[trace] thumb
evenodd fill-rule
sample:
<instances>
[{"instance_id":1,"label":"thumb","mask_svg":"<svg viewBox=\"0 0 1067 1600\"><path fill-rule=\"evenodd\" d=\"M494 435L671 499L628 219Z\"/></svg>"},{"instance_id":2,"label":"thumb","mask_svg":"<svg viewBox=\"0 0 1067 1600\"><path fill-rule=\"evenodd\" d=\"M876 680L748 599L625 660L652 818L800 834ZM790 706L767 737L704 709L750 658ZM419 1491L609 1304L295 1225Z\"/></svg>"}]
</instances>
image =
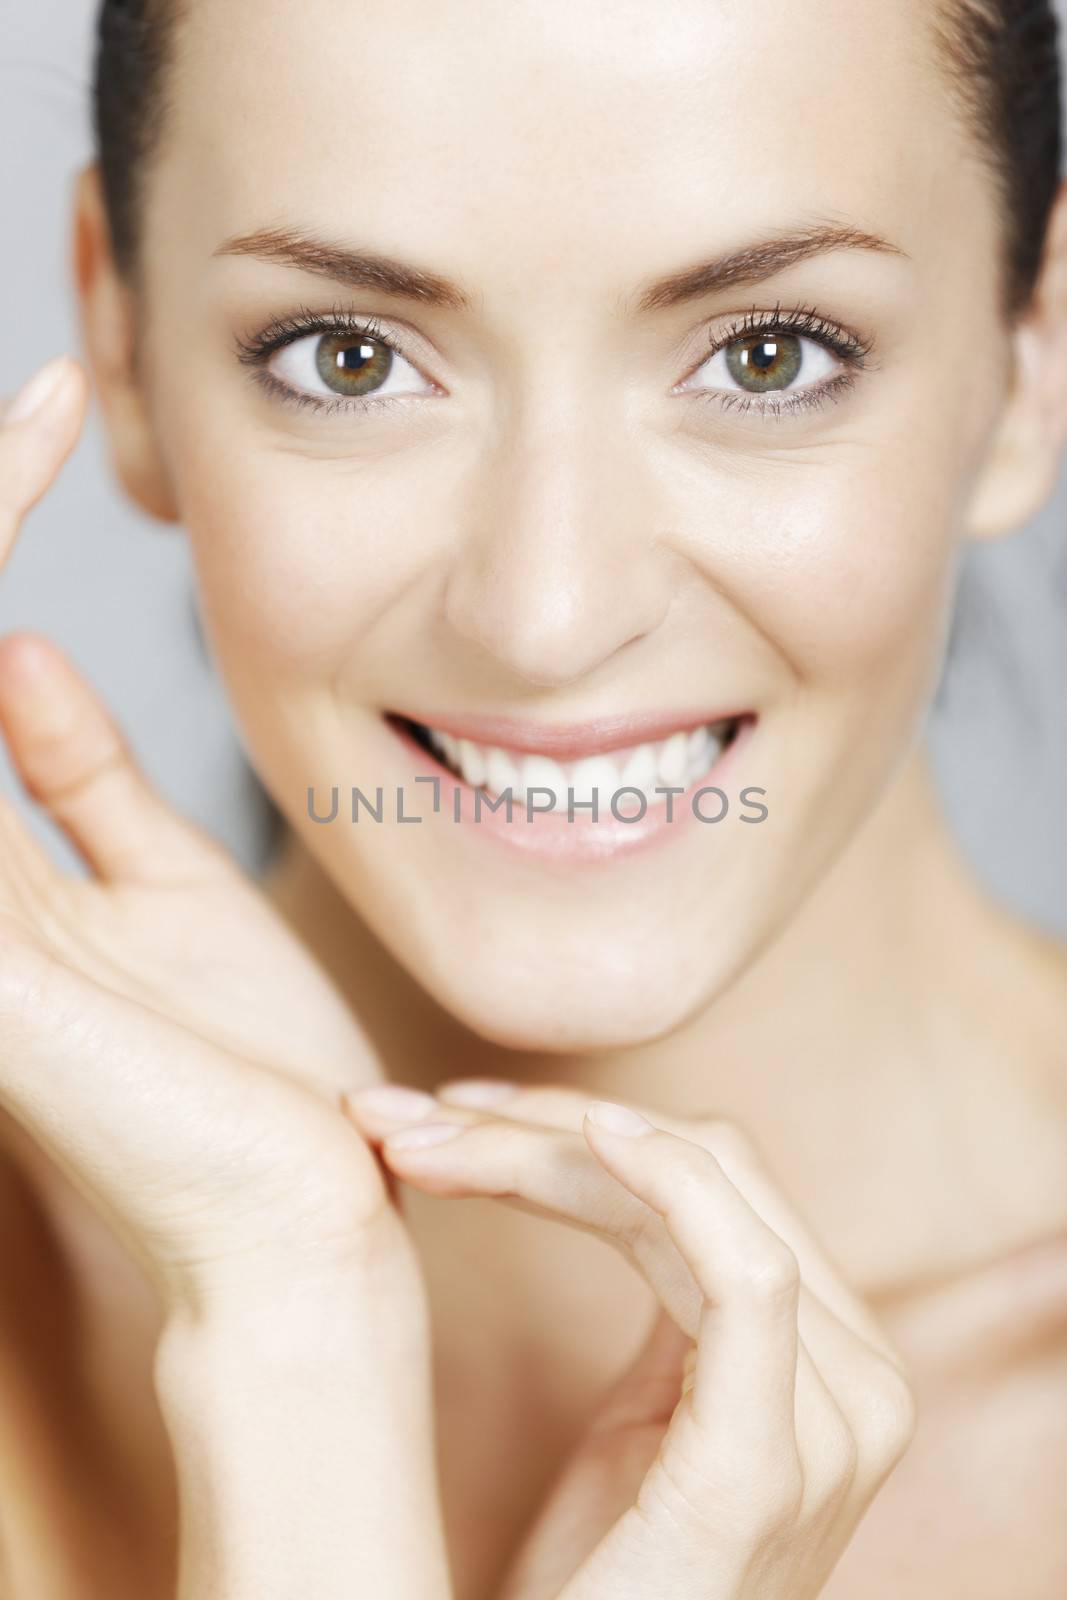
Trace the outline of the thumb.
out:
<instances>
[{"instance_id":1,"label":"thumb","mask_svg":"<svg viewBox=\"0 0 1067 1600\"><path fill-rule=\"evenodd\" d=\"M221 845L174 810L142 773L120 728L62 650L46 637L23 631L0 639L0 723L16 770L29 795L41 804L99 878L161 884L184 880L218 868L229 859Z\"/></svg>"}]
</instances>

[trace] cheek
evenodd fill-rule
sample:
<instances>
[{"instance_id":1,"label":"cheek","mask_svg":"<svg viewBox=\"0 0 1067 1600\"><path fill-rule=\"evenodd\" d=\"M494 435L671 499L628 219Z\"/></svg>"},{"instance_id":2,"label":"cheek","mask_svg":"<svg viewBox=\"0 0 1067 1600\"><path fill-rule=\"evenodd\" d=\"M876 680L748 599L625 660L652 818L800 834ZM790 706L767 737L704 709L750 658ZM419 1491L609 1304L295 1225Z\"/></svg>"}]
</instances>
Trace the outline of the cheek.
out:
<instances>
[{"instance_id":1,"label":"cheek","mask_svg":"<svg viewBox=\"0 0 1067 1600\"><path fill-rule=\"evenodd\" d=\"M773 541L773 585L767 597L769 625L776 626L783 653L809 681L827 683L891 672L895 661L937 648L952 587L955 543L948 505L916 493L914 483L876 471L851 470L830 476L816 495L783 508L775 527L764 528L765 537Z\"/></svg>"},{"instance_id":2,"label":"cheek","mask_svg":"<svg viewBox=\"0 0 1067 1600\"><path fill-rule=\"evenodd\" d=\"M743 478L736 474L715 496L715 529L708 533L707 501L686 507L686 523L694 531L688 553L802 684L843 689L908 668L937 651L943 638L954 584L957 541L954 473L950 459L923 462L915 450L896 456L882 445L856 445L753 465Z\"/></svg>"},{"instance_id":3,"label":"cheek","mask_svg":"<svg viewBox=\"0 0 1067 1600\"><path fill-rule=\"evenodd\" d=\"M920 437L904 426L895 438L856 438L711 469L690 453L661 462L660 490L687 561L798 681L833 689L913 675L942 642L955 574L957 494L968 469L960 436ZM230 682L277 693L308 691L343 672L349 690L373 698L380 679L375 663L388 643L399 606L410 611L413 590L447 559L450 530L457 532L454 473L417 465L406 451L370 462L265 445L261 429L228 427L229 447L218 449L218 423L176 408L167 425L209 635Z\"/></svg>"},{"instance_id":4,"label":"cheek","mask_svg":"<svg viewBox=\"0 0 1067 1600\"><path fill-rule=\"evenodd\" d=\"M409 524L411 496L384 474L367 472L348 462L238 445L220 456L210 441L193 439L182 462L183 514L189 531L206 621L218 654L229 661L235 674L313 684L357 663L372 641L374 629L427 561L418 527Z\"/></svg>"}]
</instances>

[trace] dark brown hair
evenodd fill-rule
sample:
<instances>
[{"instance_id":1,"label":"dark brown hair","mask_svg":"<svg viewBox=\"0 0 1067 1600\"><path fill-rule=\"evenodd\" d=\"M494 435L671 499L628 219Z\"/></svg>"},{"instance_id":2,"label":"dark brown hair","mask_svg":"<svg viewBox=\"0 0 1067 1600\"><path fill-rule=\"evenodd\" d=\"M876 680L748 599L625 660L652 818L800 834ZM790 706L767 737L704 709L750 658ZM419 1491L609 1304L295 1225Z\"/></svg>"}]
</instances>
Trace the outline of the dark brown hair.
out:
<instances>
[{"instance_id":1,"label":"dark brown hair","mask_svg":"<svg viewBox=\"0 0 1067 1600\"><path fill-rule=\"evenodd\" d=\"M933 24L950 87L977 142L979 153L993 179L1005 246L1002 277L1002 306L1009 320L1028 306L1037 280L1050 212L1059 182L1062 156L1062 95L1058 21L1052 0L940 0Z\"/></svg>"},{"instance_id":2,"label":"dark brown hair","mask_svg":"<svg viewBox=\"0 0 1067 1600\"><path fill-rule=\"evenodd\" d=\"M164 128L174 42L185 0L102 0L98 16L91 96L93 134L100 167L114 259L121 275L130 283L138 281L144 192L150 165Z\"/></svg>"},{"instance_id":3,"label":"dark brown hair","mask_svg":"<svg viewBox=\"0 0 1067 1600\"><path fill-rule=\"evenodd\" d=\"M1032 298L1061 164L1062 89L1057 18L1051 0L933 0L933 27L949 85L993 180L1003 227L1002 306L1009 319L1026 307ZM145 182L165 123L175 39L187 0L103 0L99 12L92 92L93 124L116 265L127 281L137 281Z\"/></svg>"}]
</instances>

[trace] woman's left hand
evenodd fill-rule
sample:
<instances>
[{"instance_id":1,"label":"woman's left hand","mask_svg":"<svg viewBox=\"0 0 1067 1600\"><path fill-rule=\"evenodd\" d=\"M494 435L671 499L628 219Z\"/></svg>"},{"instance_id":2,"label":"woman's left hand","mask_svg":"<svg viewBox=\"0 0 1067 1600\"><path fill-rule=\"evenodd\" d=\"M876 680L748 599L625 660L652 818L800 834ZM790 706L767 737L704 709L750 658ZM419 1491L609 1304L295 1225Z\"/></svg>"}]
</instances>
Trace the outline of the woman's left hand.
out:
<instances>
[{"instance_id":1,"label":"woman's left hand","mask_svg":"<svg viewBox=\"0 0 1067 1600\"><path fill-rule=\"evenodd\" d=\"M460 1130L440 1143L404 1143L404 1131L372 1110L373 1094L352 1096L350 1111L395 1175L429 1193L491 1197L595 1231L628 1254L655 1291L663 1310L638 1361L614 1388L569 1462L509 1575L502 1600L740 1600L811 1600L820 1593L868 1505L906 1448L914 1428L914 1403L902 1364L866 1305L851 1290L777 1188L746 1138L729 1123L655 1116L656 1127L628 1108L609 1107L604 1121L586 1096L563 1089L520 1090L488 1109L473 1109L469 1085L443 1086L437 1110L411 1130L416 1141L432 1120Z\"/></svg>"}]
</instances>

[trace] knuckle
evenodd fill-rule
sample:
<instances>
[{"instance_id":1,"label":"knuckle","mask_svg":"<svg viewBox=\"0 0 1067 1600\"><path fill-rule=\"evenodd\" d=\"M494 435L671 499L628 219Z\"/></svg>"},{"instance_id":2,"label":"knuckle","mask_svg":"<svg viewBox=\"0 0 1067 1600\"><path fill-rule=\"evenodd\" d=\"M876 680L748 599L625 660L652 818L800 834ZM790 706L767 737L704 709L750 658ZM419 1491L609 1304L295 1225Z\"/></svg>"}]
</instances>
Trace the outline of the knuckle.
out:
<instances>
[{"instance_id":1,"label":"knuckle","mask_svg":"<svg viewBox=\"0 0 1067 1600\"><path fill-rule=\"evenodd\" d=\"M835 1482L843 1489L849 1488L856 1478L859 1465L859 1450L857 1441L852 1431L842 1418L838 1431L829 1451L830 1468Z\"/></svg>"},{"instance_id":2,"label":"knuckle","mask_svg":"<svg viewBox=\"0 0 1067 1600\"><path fill-rule=\"evenodd\" d=\"M793 1250L775 1235L770 1235L760 1251L745 1254L735 1265L734 1289L756 1306L792 1310L798 1301L801 1278L799 1263Z\"/></svg>"},{"instance_id":3,"label":"knuckle","mask_svg":"<svg viewBox=\"0 0 1067 1600\"><path fill-rule=\"evenodd\" d=\"M707 1173L690 1159L682 1158L670 1172L669 1184L661 1184L661 1196L657 1202L649 1202L651 1208L675 1234L690 1234L707 1214L708 1196Z\"/></svg>"},{"instance_id":4,"label":"knuckle","mask_svg":"<svg viewBox=\"0 0 1067 1600\"><path fill-rule=\"evenodd\" d=\"M914 1436L918 1418L917 1399L913 1385L902 1371L887 1359L883 1358L869 1392L869 1405L872 1455L878 1467L887 1471L904 1453Z\"/></svg>"},{"instance_id":5,"label":"knuckle","mask_svg":"<svg viewBox=\"0 0 1067 1600\"><path fill-rule=\"evenodd\" d=\"M537 1137L525 1123L502 1121L496 1122L471 1123L466 1130L468 1138L489 1148L499 1149L508 1167L520 1172L528 1159L531 1147L531 1140Z\"/></svg>"},{"instance_id":6,"label":"knuckle","mask_svg":"<svg viewBox=\"0 0 1067 1600\"><path fill-rule=\"evenodd\" d=\"M29 787L35 798L55 812L78 804L95 785L115 775L126 777L135 770L128 749L116 738L90 748L79 745L71 735L57 733L52 741L38 749L35 773Z\"/></svg>"},{"instance_id":7,"label":"knuckle","mask_svg":"<svg viewBox=\"0 0 1067 1600\"><path fill-rule=\"evenodd\" d=\"M284 1193L285 1210L300 1246L302 1259L320 1264L336 1260L365 1269L379 1266L393 1247L398 1229L396 1213L372 1155L359 1137L349 1138L347 1126L330 1138L321 1133L317 1141L320 1157L313 1174L282 1174L278 1186Z\"/></svg>"},{"instance_id":8,"label":"knuckle","mask_svg":"<svg viewBox=\"0 0 1067 1600\"><path fill-rule=\"evenodd\" d=\"M698 1150L684 1151L671 1172L667 1200L671 1212L681 1217L699 1210L707 1204L708 1188L708 1164L705 1156Z\"/></svg>"},{"instance_id":9,"label":"knuckle","mask_svg":"<svg viewBox=\"0 0 1067 1600\"><path fill-rule=\"evenodd\" d=\"M463 1145L465 1155L480 1175L479 1192L484 1188L501 1197L522 1197L530 1182L532 1140L538 1137L522 1122L492 1121L483 1123L473 1122L463 1127L461 1138L455 1142Z\"/></svg>"}]
</instances>

